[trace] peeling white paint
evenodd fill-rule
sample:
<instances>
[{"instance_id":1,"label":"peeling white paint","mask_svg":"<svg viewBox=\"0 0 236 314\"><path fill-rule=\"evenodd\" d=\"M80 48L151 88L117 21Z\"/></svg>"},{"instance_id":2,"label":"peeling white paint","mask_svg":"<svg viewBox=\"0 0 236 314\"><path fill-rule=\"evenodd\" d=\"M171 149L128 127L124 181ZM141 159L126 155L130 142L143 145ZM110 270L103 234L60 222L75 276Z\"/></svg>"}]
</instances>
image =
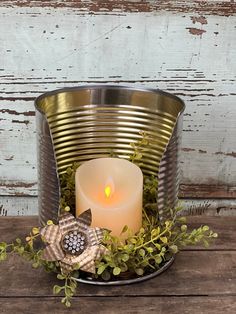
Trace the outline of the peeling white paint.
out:
<instances>
[{"instance_id":1,"label":"peeling white paint","mask_svg":"<svg viewBox=\"0 0 236 314\"><path fill-rule=\"evenodd\" d=\"M236 60L234 56L236 49L235 32L236 16L223 16L207 15L203 23L193 19L194 13L161 12L110 14L99 13L95 15L83 14L72 8L48 8L0 7L0 55L1 59L0 66L0 195L37 195L36 146L33 98L44 92L63 87L99 83L142 86L162 89L180 96L186 103L183 131L182 172L182 184L236 186L236 164L235 160L236 148L236 109L235 102ZM192 28L203 30L202 34L193 34Z\"/></svg>"}]
</instances>

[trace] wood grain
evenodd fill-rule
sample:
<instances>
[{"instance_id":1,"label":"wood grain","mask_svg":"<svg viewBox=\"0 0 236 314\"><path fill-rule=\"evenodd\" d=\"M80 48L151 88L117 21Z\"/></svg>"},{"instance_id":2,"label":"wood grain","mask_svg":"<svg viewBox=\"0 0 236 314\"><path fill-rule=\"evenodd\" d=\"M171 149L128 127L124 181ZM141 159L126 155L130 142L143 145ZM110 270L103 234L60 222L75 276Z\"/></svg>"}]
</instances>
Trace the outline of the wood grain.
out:
<instances>
[{"instance_id":1,"label":"wood grain","mask_svg":"<svg viewBox=\"0 0 236 314\"><path fill-rule=\"evenodd\" d=\"M88 297L90 298L84 297L74 298L72 302L72 307L67 311L60 303L59 298L54 297L42 298L10 298L2 299L3 305L1 313L4 314L10 313L19 314L32 314L32 309L37 309L38 314L45 313L60 314L68 312L72 314L78 313L83 314L91 313L106 314L116 314L120 313L137 314L151 313L160 314L164 314L168 313L175 314L223 314L221 313L230 314L235 313L236 309L236 301L235 296L221 297L222 296L206 297L193 296L189 297L146 297L132 298L123 296L125 297Z\"/></svg>"},{"instance_id":2,"label":"wood grain","mask_svg":"<svg viewBox=\"0 0 236 314\"><path fill-rule=\"evenodd\" d=\"M150 295L154 296L199 295L211 296L218 295L236 295L236 251L183 251L177 257L175 262L168 271L154 279L151 279L141 284L132 284L132 289L128 286L122 286L100 287L82 284L75 295L82 296L146 296ZM1 263L0 282L7 283L7 290L4 284L0 286L0 297L27 297L32 296L36 297L41 296L53 296L52 290L52 286L60 283L53 274L48 274L42 269L33 270L30 264L12 255L7 261Z\"/></svg>"},{"instance_id":3,"label":"wood grain","mask_svg":"<svg viewBox=\"0 0 236 314\"><path fill-rule=\"evenodd\" d=\"M22 196L0 196L0 216L9 216L38 215L38 198L33 196L26 196L28 197Z\"/></svg>"},{"instance_id":4,"label":"wood grain","mask_svg":"<svg viewBox=\"0 0 236 314\"><path fill-rule=\"evenodd\" d=\"M235 1L190 1L186 2L180 1L101 1L71 1L0 1L0 41L5 44L0 47L1 60L0 76L0 196L37 196L36 138L33 99L41 93L63 87L97 83L139 86L162 89L180 96L187 103L184 118L181 163L182 174L181 181L181 196L189 198L223 198L236 199L236 144L235 137L236 131L235 82L236 78L235 73L236 67L234 53L236 49L235 34ZM91 10L100 14L88 14ZM15 209L21 212L21 207ZM25 214L31 213L26 209Z\"/></svg>"},{"instance_id":5,"label":"wood grain","mask_svg":"<svg viewBox=\"0 0 236 314\"><path fill-rule=\"evenodd\" d=\"M71 0L62 1L56 0L52 0L48 1L44 0L36 1L9 0L7 1L2 1L1 5L8 7L46 7L59 8L66 7L80 10L83 12L103 12L105 13L114 11L116 14L122 12L158 12L164 10L180 13L188 12L202 14L211 14L228 16L236 13L236 8L235 1L216 1L212 0L204 1L195 1L191 0L187 1L179 1L157 0L159 1L150 0L144 1L140 0L136 1L124 0L97 0L93 1Z\"/></svg>"},{"instance_id":6,"label":"wood grain","mask_svg":"<svg viewBox=\"0 0 236 314\"><path fill-rule=\"evenodd\" d=\"M187 218L190 228L195 228L201 225L209 225L213 230L219 234L219 236L211 245L209 249L212 250L232 250L236 251L235 230L236 221L236 217L220 217L198 216L193 216ZM31 216L26 217L0 217L0 242L5 241L9 242L14 240L17 236L18 237L24 238L33 226L38 226L38 216ZM199 247L191 247L190 250L199 250Z\"/></svg>"},{"instance_id":7,"label":"wood grain","mask_svg":"<svg viewBox=\"0 0 236 314\"><path fill-rule=\"evenodd\" d=\"M208 199L201 199L197 198L193 199L180 199L180 203L183 208L183 215L188 216L194 215L221 216L236 216L236 199ZM17 196L13 194L13 195L0 196L0 216L13 216L34 215L38 215L38 200L37 196L27 195L23 195ZM191 186L189 186L189 191L191 190Z\"/></svg>"},{"instance_id":8,"label":"wood grain","mask_svg":"<svg viewBox=\"0 0 236 314\"><path fill-rule=\"evenodd\" d=\"M175 262L168 271L157 277L143 283L130 286L102 287L79 284L78 292L74 298L72 307L69 311L73 313L92 313L142 313L203 313L209 314L234 313L236 309L236 271L235 228L236 218L225 217L219 218L205 217L191 217L191 227L204 223L208 224L221 234L216 245L212 247L212 251L195 249L191 251L184 251L179 254ZM32 309L37 309L37 313L62 313L66 311L60 303L60 296L55 297L52 293L52 286L60 283L53 274L47 274L42 269L33 270L28 262L23 261L18 257L11 255L8 260L0 264L0 291L1 313L32 313ZM11 218L3 216L0 220L0 241L8 240L12 237L21 236L36 222L36 217L19 217Z\"/></svg>"}]
</instances>

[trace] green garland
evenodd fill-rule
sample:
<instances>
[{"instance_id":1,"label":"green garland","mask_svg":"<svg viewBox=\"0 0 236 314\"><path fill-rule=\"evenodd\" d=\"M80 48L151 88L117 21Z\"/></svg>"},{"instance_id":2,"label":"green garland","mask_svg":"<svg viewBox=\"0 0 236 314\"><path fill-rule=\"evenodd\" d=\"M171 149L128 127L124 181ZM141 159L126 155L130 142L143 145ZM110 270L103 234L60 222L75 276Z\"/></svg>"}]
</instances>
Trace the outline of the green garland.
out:
<instances>
[{"instance_id":1,"label":"green garland","mask_svg":"<svg viewBox=\"0 0 236 314\"><path fill-rule=\"evenodd\" d=\"M192 245L201 244L208 247L211 240L217 237L217 234L210 230L208 226L200 226L199 228L189 231L186 222L186 218L180 216L181 207L179 207L169 210L168 221L160 222L156 210L157 199L156 199L158 182L156 177L144 177L144 192L143 225L137 234L132 235L127 226L124 226L122 233L126 233L127 239L123 241L106 231L103 240L103 244L110 252L97 261L96 268L95 280L99 279L104 281L139 277L154 272L164 265L170 258L185 246ZM53 288L53 294L63 293L64 295L61 301L68 308L71 304L71 299L76 292L77 284L76 278L82 277L85 274L79 270L79 264L69 275L65 276L60 273L60 268L58 262L49 262L42 259L42 249L38 249L39 228L34 227L24 241L18 238L13 242L9 244L2 242L0 244L0 261L4 261L10 253L14 252L31 262L33 268L43 267L46 271L56 273L59 280L63 281L62 286L56 285ZM76 163L67 169L66 173L61 176L61 211L75 210L75 181L74 183L75 171L80 164ZM142 165L142 154L148 147L149 143L145 133L137 144L131 144L134 153L130 156L130 160L140 166ZM52 224L52 220L47 223Z\"/></svg>"}]
</instances>

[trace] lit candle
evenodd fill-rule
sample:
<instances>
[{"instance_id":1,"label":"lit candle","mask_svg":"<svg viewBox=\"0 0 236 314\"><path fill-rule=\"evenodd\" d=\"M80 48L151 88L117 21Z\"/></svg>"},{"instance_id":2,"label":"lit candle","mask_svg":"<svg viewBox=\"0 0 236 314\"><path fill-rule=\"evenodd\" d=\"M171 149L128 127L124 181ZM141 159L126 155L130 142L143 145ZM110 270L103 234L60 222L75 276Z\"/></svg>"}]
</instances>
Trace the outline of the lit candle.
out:
<instances>
[{"instance_id":1,"label":"lit candle","mask_svg":"<svg viewBox=\"0 0 236 314\"><path fill-rule=\"evenodd\" d=\"M142 224L142 204L143 182L143 176L139 167L132 163L126 160L117 158L97 158L84 163L77 169L75 181L76 187L76 214L77 216L89 208L92 210L92 226L104 227L112 231L113 235L119 236L124 226L126 225L131 229L133 233L137 232L140 228Z\"/></svg>"}]
</instances>

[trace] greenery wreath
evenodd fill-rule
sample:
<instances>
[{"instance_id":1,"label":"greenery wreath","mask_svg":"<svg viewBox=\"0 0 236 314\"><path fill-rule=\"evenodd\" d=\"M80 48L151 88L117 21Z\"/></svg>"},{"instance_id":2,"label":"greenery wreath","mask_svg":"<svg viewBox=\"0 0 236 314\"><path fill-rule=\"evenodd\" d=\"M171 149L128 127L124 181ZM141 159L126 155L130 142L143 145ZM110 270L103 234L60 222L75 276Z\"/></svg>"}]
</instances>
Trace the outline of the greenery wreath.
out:
<instances>
[{"instance_id":1,"label":"greenery wreath","mask_svg":"<svg viewBox=\"0 0 236 314\"><path fill-rule=\"evenodd\" d=\"M139 231L134 236L125 225L121 233L126 234L126 239L122 241L120 237L112 236L108 230L104 230L100 243L104 247L103 254L96 253L94 268L94 272L91 276L93 280L101 280L105 281L116 280L123 280L129 278L135 278L150 274L159 269L184 247L199 244L208 247L212 239L219 236L205 225L189 231L188 227L186 223L186 218L181 216L181 206L172 209L168 208L164 211L168 214L166 219L161 220L156 211L157 205L157 190L158 182L156 177L144 176L144 189L143 194L144 198L143 207L143 225ZM53 272L57 274L57 278L63 282L61 285L54 285L53 290L53 294L63 294L61 301L67 307L71 307L71 299L75 293L78 284L77 279L87 275L79 263L73 264L67 272L63 271L59 260L49 260L45 258L44 249L38 242L47 242L47 236L45 240L45 232L49 226L56 226L52 221L48 221L46 226L42 228L37 227L33 227L29 235L23 240L18 238L12 243L0 242L0 261L4 261L10 253L16 253L32 263L33 268L43 267L48 272ZM62 215L69 212L73 213L75 209L75 172L79 164L75 163L61 176L61 201L60 206ZM147 149L149 144L147 136L143 133L142 140L132 145L134 153L129 157L130 161L140 166L142 165L142 160L143 152ZM111 151L111 156L115 156Z\"/></svg>"}]
</instances>

